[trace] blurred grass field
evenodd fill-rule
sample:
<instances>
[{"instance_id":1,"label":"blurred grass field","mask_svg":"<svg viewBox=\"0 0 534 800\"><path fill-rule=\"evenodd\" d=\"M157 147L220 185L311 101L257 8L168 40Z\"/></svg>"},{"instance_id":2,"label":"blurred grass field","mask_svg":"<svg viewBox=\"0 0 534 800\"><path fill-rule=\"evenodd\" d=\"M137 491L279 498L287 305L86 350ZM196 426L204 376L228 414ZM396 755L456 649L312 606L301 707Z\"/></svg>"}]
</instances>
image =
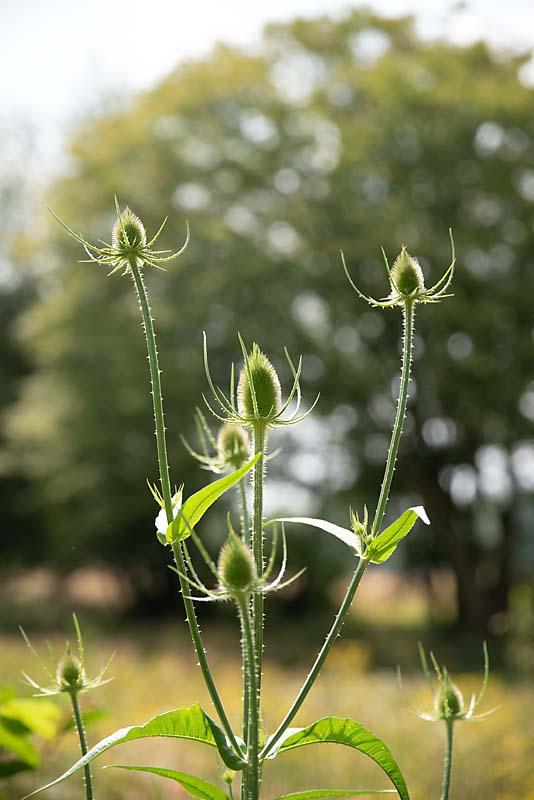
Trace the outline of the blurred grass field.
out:
<instances>
[{"instance_id":1,"label":"blurred grass field","mask_svg":"<svg viewBox=\"0 0 534 800\"><path fill-rule=\"evenodd\" d=\"M430 702L418 672L408 670L401 693L393 667L377 667L367 640L354 636L352 627L338 644L295 724L307 724L325 715L352 716L387 742L405 775L414 800L438 798L443 744L442 726L421 721L409 708L409 702L421 708ZM89 728L90 743L120 727L145 721L155 714L198 700L207 709L211 708L183 626L166 624L131 628L115 633L88 631L89 664L95 671L111 652L117 651L111 672L116 679L94 695L85 697L86 707L104 707L109 715ZM485 721L457 725L452 796L457 800L534 800L534 710L532 682L510 678L494 669L483 708L501 707ZM219 782L223 769L214 751L193 744L160 740L125 745L97 761L94 768L97 796L110 800L157 800L184 796L182 788L156 777L100 769L106 764L141 764L171 767ZM264 796L270 798L303 788L387 788L387 782L373 762L347 748L324 745L282 756L265 767ZM268 641L265 669L265 720L268 731L278 723L301 682L321 636L322 620L314 626L315 646L300 632L294 621L278 627L277 642ZM206 630L207 651L221 692L234 723L238 724L241 690L238 632L225 620ZM21 775L4 788L3 799L13 800L56 776L78 756L73 733L66 734L44 754L44 767L37 773ZM2 657L1 683L17 684L22 666L33 675L37 669L21 640L15 634L0 637ZM79 775L52 790L47 796L63 800L82 797ZM480 674L455 675L465 695L479 686ZM43 648L47 634L37 632L33 637L36 645ZM48 637L59 650L64 640L56 633ZM462 651L452 657L461 662Z\"/></svg>"}]
</instances>

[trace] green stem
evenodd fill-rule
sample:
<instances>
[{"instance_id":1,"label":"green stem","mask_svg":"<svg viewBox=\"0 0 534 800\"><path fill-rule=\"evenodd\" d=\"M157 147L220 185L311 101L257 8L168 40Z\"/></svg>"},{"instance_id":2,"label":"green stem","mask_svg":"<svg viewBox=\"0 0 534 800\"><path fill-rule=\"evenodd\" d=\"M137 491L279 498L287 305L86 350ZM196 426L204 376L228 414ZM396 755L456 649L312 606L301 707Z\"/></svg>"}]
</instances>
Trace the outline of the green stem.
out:
<instances>
[{"instance_id":1,"label":"green stem","mask_svg":"<svg viewBox=\"0 0 534 800\"><path fill-rule=\"evenodd\" d=\"M250 697L249 667L245 642L243 636L242 645L242 661L243 683L243 728L242 735L246 746L248 745L249 735ZM241 527L243 540L250 548L251 544L251 532L249 526L249 517L248 512L245 480L244 479L239 482L239 489L241 516ZM241 784L241 800L245 800L248 796L248 791L249 780L247 771L242 771Z\"/></svg>"},{"instance_id":2,"label":"green stem","mask_svg":"<svg viewBox=\"0 0 534 800\"><path fill-rule=\"evenodd\" d=\"M237 601L242 629L244 651L246 654L245 661L250 691L249 716L247 754L248 765L245 769L244 782L246 800L258 800L259 796L261 779L261 766L259 752L260 712L258 676L256 659L257 655L250 615L250 605L248 597L240 596Z\"/></svg>"},{"instance_id":3,"label":"green stem","mask_svg":"<svg viewBox=\"0 0 534 800\"><path fill-rule=\"evenodd\" d=\"M404 305L403 314L404 332L401 381L396 413L382 484L372 527L372 536L377 535L380 531L388 499L394 472L406 411L411 370L413 347L415 310L413 301L406 300Z\"/></svg>"},{"instance_id":4,"label":"green stem","mask_svg":"<svg viewBox=\"0 0 534 800\"><path fill-rule=\"evenodd\" d=\"M407 405L413 345L414 323L414 307L412 302L406 302L404 309L404 337L401 378L397 408L379 499L373 525L373 534L381 527L392 481ZM351 606L355 594L369 561L364 558L360 559L331 628L315 661L294 702L261 754L264 758L278 741L294 719L312 687L334 643L342 628Z\"/></svg>"},{"instance_id":5,"label":"green stem","mask_svg":"<svg viewBox=\"0 0 534 800\"><path fill-rule=\"evenodd\" d=\"M83 720L78 701L77 692L73 691L70 694L74 721L78 734L82 756L86 755L88 751L86 736ZM93 800L94 796L93 791L90 764L84 765L84 782L87 800Z\"/></svg>"},{"instance_id":6,"label":"green stem","mask_svg":"<svg viewBox=\"0 0 534 800\"><path fill-rule=\"evenodd\" d=\"M253 510L252 533L252 548L258 577L262 576L264 569L263 514L263 495L264 483L266 432L265 424L259 422L254 425L253 438L254 454L262 453L253 468ZM258 693L261 693L263 648L264 606L263 594L259 592L254 592L252 602L254 636L256 660Z\"/></svg>"},{"instance_id":7,"label":"green stem","mask_svg":"<svg viewBox=\"0 0 534 800\"><path fill-rule=\"evenodd\" d=\"M286 715L262 752L261 757L266 757L291 723L298 712L317 678L333 644L341 631L355 594L368 563L365 559L361 559L358 564L330 630L327 635L324 643L316 658L314 663L295 700Z\"/></svg>"},{"instance_id":8,"label":"green stem","mask_svg":"<svg viewBox=\"0 0 534 800\"><path fill-rule=\"evenodd\" d=\"M162 391L156 339L152 316L146 289L137 259L133 257L130 261L131 272L140 305L147 346L155 424L158 463L165 510L168 524L173 521L171 482L170 483L165 430ZM237 753L241 752L211 675L193 603L189 597L189 587L183 578L179 576L180 585L186 611L186 616L200 668L211 698L225 732ZM172 548L177 568L181 573L186 574L186 567L182 550L179 542L174 542Z\"/></svg>"},{"instance_id":9,"label":"green stem","mask_svg":"<svg viewBox=\"0 0 534 800\"><path fill-rule=\"evenodd\" d=\"M449 800L449 793L451 773L452 763L453 739L453 720L446 720L446 746L444 760L443 778L442 785L441 800Z\"/></svg>"},{"instance_id":10,"label":"green stem","mask_svg":"<svg viewBox=\"0 0 534 800\"><path fill-rule=\"evenodd\" d=\"M239 492L241 516L242 539L250 546L250 534L248 514L245 480L243 478L239 483Z\"/></svg>"}]
</instances>

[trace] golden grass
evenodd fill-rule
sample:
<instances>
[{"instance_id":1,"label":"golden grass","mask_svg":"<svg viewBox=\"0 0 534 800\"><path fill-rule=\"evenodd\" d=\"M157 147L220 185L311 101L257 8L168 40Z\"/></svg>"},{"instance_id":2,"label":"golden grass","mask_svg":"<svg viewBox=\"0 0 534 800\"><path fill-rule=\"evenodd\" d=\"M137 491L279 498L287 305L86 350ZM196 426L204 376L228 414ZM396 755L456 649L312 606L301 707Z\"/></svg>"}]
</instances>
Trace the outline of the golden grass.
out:
<instances>
[{"instance_id":1,"label":"golden grass","mask_svg":"<svg viewBox=\"0 0 534 800\"><path fill-rule=\"evenodd\" d=\"M341 640L302 710L297 723L306 724L324 715L351 716L387 742L405 775L414 800L438 798L444 733L439 725L422 722L407 708L406 697L419 705L427 701L421 679L409 678L401 694L393 670L369 671L369 652L355 640ZM143 722L157 713L198 700L207 708L211 708L183 628L172 626L159 631L139 629L137 633L89 636L89 661L95 669L111 651L118 650L112 671L116 679L84 702L105 707L111 715L88 730L91 743L120 726ZM493 674L485 706L503 706L486 721L457 725L452 797L456 800L534 800L534 698L531 686L511 683ZM172 767L218 782L223 770L214 750L180 742L149 740L142 743L132 743L105 755L94 767L97 800L157 800L184 797L183 789L159 778L101 769L104 764L134 763ZM324 745L289 753L266 765L263 796L269 798L298 789L321 787L350 788L387 787L387 780L370 760L346 748ZM241 689L237 634L229 634L226 626L207 635L210 659L220 690L234 722L238 723ZM265 720L268 731L280 720L306 672L306 663L288 665L269 657L268 649L265 667ZM36 774L22 775L11 781L0 796L12 800L57 775L78 756L72 732L46 755L45 766ZM31 673L35 668L30 655L16 635L0 638L2 669L0 683L17 684L21 666ZM74 777L44 796L64 800L84 797L79 776ZM466 693L478 685L478 676L456 676ZM42 647L44 637L35 636L35 644Z\"/></svg>"}]
</instances>

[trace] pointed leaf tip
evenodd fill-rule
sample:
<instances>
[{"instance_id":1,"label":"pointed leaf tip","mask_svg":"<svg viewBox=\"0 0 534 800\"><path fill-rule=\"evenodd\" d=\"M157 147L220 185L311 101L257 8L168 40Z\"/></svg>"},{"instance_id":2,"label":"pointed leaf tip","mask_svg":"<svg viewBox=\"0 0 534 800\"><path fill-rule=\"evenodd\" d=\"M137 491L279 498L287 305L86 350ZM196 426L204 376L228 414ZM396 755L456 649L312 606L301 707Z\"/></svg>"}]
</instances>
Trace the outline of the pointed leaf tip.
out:
<instances>
[{"instance_id":1,"label":"pointed leaf tip","mask_svg":"<svg viewBox=\"0 0 534 800\"><path fill-rule=\"evenodd\" d=\"M383 531L375 537L369 546L368 554L372 563L383 563L394 553L399 542L409 534L418 519L422 520L424 524L429 525L430 521L426 512L423 506L417 506L408 509L396 520Z\"/></svg>"}]
</instances>

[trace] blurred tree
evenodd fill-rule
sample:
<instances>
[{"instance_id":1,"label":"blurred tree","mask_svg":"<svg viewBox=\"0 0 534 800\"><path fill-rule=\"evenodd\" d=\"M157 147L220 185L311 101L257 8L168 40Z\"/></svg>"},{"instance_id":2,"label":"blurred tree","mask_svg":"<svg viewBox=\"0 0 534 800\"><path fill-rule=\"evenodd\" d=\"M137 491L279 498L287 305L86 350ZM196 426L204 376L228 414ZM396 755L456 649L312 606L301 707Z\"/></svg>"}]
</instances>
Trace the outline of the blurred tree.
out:
<instances>
[{"instance_id":1,"label":"blurred tree","mask_svg":"<svg viewBox=\"0 0 534 800\"><path fill-rule=\"evenodd\" d=\"M174 479L191 489L200 479L177 437L192 429L192 411L205 385L201 360L201 329L207 330L215 378L226 381L230 361L239 359L235 329L270 352L287 383L281 348L304 354L303 385L307 397L321 390L321 401L312 421L283 440L287 458L273 462L273 476L293 483L294 494L275 493L287 512L307 511L347 521L348 506L372 505L381 472L391 418L401 320L396 314L371 311L350 292L340 266L340 247L363 289L378 296L387 289L378 245L394 256L403 242L419 256L429 283L449 262L447 227L453 226L459 257L454 300L421 310L415 379L405 440L396 479L394 504L423 500L433 521L431 533L421 532L410 545L410 556L424 562L450 562L457 578L459 620L466 625L504 624L511 580L533 565L525 536L532 524L534 385L532 378L534 268L532 250L534 188L532 92L517 77L524 59L493 53L482 43L465 48L417 39L410 19L388 20L355 10L341 19L323 18L267 28L261 48L254 55L220 46L204 61L185 64L127 109L84 125L72 143L70 172L50 189L49 204L74 227L95 238L109 239L115 193L154 230L165 213L172 215L164 238L170 247L183 239L186 216L191 221L192 239L188 253L166 275L148 273L159 334ZM69 564L89 558L111 559L146 576L147 564L161 565L161 554L152 533L150 499L140 488L155 471L144 346L130 287L116 276L107 281L95 266L75 264L80 250L51 224L46 239L34 245L47 260L46 289L18 327L35 366L8 421L13 450L40 494L51 562ZM311 594L340 567L317 535L294 534L292 551L315 564L308 577Z\"/></svg>"},{"instance_id":2,"label":"blurred tree","mask_svg":"<svg viewBox=\"0 0 534 800\"><path fill-rule=\"evenodd\" d=\"M7 444L2 423L6 412L17 399L20 381L30 373L31 366L29 354L16 336L15 321L34 303L37 292L30 271L22 265L26 255L27 231L33 210L32 200L37 190L33 168L35 163L35 143L33 130L14 121L0 118L0 137L3 143L0 158L0 416L0 501L2 529L10 533L2 539L2 561L4 565L26 552L26 561L42 557L35 534L39 534L40 524L28 504L21 499L28 494L28 479L18 459ZM34 548L29 548L33 540Z\"/></svg>"}]
</instances>

